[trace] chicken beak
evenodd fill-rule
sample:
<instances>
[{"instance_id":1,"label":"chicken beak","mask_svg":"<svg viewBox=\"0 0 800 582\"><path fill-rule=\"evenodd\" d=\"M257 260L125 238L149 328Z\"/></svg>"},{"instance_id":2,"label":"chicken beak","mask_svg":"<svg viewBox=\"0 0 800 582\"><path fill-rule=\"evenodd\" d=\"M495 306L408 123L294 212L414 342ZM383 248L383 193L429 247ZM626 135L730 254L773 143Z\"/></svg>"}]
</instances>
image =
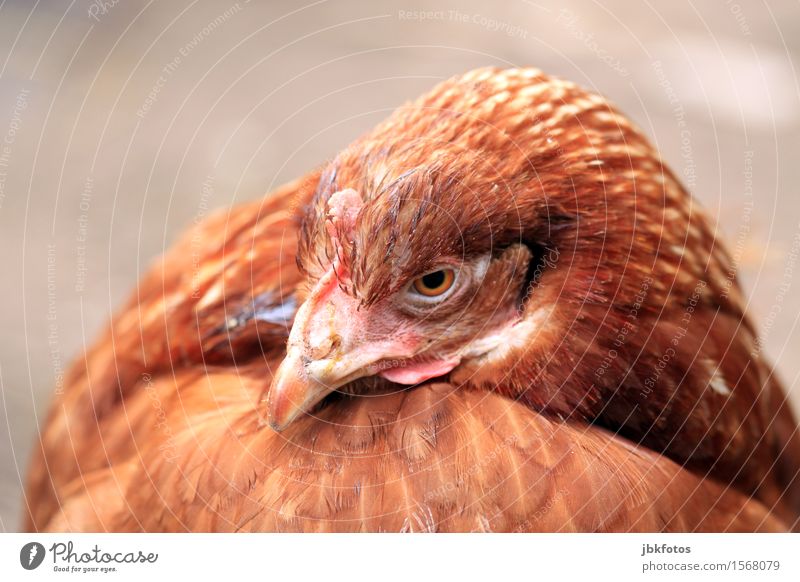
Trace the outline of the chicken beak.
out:
<instances>
[{"instance_id":1,"label":"chicken beak","mask_svg":"<svg viewBox=\"0 0 800 582\"><path fill-rule=\"evenodd\" d=\"M273 430L280 431L292 423L299 414L312 408L332 391L328 386L308 377L303 361L304 357L299 349L290 349L273 378L267 402L268 421Z\"/></svg>"},{"instance_id":2,"label":"chicken beak","mask_svg":"<svg viewBox=\"0 0 800 582\"><path fill-rule=\"evenodd\" d=\"M404 357L397 353L397 342L385 341L368 341L364 334L365 314L357 312L358 302L340 289L334 267L317 284L305 302L298 310L287 344L287 355L274 375L267 400L267 412L269 425L276 431L282 431L301 414L310 410L327 395L353 380L376 373L378 363L386 357Z\"/></svg>"}]
</instances>

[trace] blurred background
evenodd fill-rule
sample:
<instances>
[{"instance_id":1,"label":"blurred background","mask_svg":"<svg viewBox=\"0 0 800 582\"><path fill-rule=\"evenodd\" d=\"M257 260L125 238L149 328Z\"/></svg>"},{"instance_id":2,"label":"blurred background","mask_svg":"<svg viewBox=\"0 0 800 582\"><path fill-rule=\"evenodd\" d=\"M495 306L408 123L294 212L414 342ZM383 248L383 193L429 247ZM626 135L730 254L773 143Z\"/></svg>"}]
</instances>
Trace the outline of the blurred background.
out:
<instances>
[{"instance_id":1,"label":"blurred background","mask_svg":"<svg viewBox=\"0 0 800 582\"><path fill-rule=\"evenodd\" d=\"M25 468L50 399L69 364L98 333L112 310L130 293L139 276L185 227L214 209L255 198L320 164L403 102L422 93L442 79L482 65L535 66L606 94L638 123L717 222L738 264L767 353L800 403L800 281L793 280L800 251L800 80L796 68L800 51L800 5L736 1L633 3L620 0L561 2L514 0L497 4L478 0L373 2L326 0L307 2L76 0L69 2L11 0L0 3L0 257L2 288L0 313L0 530L18 530Z\"/></svg>"}]
</instances>

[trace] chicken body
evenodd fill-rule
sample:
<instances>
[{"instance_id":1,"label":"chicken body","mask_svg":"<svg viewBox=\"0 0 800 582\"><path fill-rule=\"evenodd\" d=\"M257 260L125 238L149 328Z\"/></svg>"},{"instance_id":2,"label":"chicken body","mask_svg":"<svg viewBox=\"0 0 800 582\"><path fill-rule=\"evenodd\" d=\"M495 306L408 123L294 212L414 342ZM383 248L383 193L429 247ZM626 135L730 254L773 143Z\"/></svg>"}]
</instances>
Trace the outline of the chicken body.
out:
<instances>
[{"instance_id":1,"label":"chicken body","mask_svg":"<svg viewBox=\"0 0 800 582\"><path fill-rule=\"evenodd\" d=\"M31 468L28 495L31 529L241 531L610 531L779 530L792 527L800 513L800 443L786 397L760 354L730 262L703 216L642 135L602 98L536 71L482 69L444 83L394 115L327 165L258 202L216 215L197 227L144 278L135 297L115 318L107 334L77 363L42 432L42 448ZM189 252L193 240L205 241L200 258Z\"/></svg>"}]
</instances>

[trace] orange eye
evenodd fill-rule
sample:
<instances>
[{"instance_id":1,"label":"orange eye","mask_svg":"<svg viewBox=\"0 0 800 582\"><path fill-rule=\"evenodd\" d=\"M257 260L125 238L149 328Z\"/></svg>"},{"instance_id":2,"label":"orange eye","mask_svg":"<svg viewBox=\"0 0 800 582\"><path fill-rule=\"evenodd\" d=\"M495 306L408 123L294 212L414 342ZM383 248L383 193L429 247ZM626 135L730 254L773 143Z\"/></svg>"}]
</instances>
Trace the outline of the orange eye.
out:
<instances>
[{"instance_id":1,"label":"orange eye","mask_svg":"<svg viewBox=\"0 0 800 582\"><path fill-rule=\"evenodd\" d=\"M417 278L413 283L413 287L416 292L427 297L436 297L442 295L452 287L455 279L455 273L453 269L441 269Z\"/></svg>"}]
</instances>

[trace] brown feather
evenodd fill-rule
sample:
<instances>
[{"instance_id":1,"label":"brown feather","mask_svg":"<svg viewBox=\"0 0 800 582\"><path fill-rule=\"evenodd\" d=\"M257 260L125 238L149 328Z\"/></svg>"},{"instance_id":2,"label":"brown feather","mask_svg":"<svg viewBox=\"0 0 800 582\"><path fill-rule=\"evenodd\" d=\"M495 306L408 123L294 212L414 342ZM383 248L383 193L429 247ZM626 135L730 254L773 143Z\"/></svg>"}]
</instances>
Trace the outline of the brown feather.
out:
<instances>
[{"instance_id":1,"label":"brown feather","mask_svg":"<svg viewBox=\"0 0 800 582\"><path fill-rule=\"evenodd\" d=\"M778 531L794 526L800 514L800 439L785 394L759 350L730 261L701 212L640 132L604 99L537 71L482 69L443 83L418 101L405 106L323 168L259 201L214 215L190 230L145 277L104 335L73 368L47 419L28 477L28 530L189 531ZM463 364L440 382L407 389L370 379L328 398L318 411L277 434L264 425L261 398L283 356L294 311L337 252L348 267L354 295L365 310L381 302L444 255L472 257L493 252L492 274L457 332L466 336L496 314L519 310L536 332L508 339L504 354ZM337 233L326 226L328 198L346 187L363 197L363 209ZM528 283L524 297L508 295Z\"/></svg>"}]
</instances>

